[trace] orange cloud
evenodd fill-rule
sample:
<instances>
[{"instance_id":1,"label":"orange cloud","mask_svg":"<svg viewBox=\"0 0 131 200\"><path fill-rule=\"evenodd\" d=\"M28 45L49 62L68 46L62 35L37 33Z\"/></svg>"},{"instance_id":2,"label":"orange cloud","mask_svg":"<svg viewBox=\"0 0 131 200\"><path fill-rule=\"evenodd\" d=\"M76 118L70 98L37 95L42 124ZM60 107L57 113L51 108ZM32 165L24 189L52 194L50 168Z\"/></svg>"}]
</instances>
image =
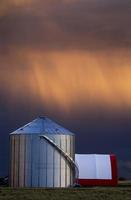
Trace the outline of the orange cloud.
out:
<instances>
[{"instance_id":1,"label":"orange cloud","mask_svg":"<svg viewBox=\"0 0 131 200\"><path fill-rule=\"evenodd\" d=\"M0 3L0 16L2 16L6 14L11 10L17 7L25 6L25 7L30 5L34 0L1 0Z\"/></svg>"},{"instance_id":2,"label":"orange cloud","mask_svg":"<svg viewBox=\"0 0 131 200\"><path fill-rule=\"evenodd\" d=\"M110 108L116 108L118 109L124 106L131 107L131 94L130 90L131 86L131 76L130 78L131 70L130 65L131 63L129 54L124 60L124 54L122 58L120 53L113 54L97 53L92 53L80 51L64 51L62 52L52 52L44 53L40 52L24 53L22 55L23 59L28 60L24 68L16 66L10 70L6 71L6 70L1 71L1 80L3 80L4 85L5 89L9 91L9 93L16 101L18 96L24 96L24 94L27 98L29 94L31 99L35 99L38 103L42 103L49 107L53 105L57 106L67 111L74 107L78 107L84 105L85 107L102 106Z\"/></svg>"}]
</instances>

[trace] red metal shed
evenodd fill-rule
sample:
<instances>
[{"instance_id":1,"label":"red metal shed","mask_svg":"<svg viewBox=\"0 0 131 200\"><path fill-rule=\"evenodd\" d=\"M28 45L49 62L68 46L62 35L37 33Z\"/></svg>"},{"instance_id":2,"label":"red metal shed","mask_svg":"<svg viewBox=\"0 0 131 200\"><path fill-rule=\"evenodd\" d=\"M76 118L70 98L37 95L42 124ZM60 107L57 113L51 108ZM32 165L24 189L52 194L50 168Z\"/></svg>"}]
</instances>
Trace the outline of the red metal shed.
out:
<instances>
[{"instance_id":1,"label":"red metal shed","mask_svg":"<svg viewBox=\"0 0 131 200\"><path fill-rule=\"evenodd\" d=\"M79 174L78 183L82 186L116 186L118 182L117 173L117 163L116 156L114 155L107 155L89 154L76 154L75 157L75 159L79 169Z\"/></svg>"}]
</instances>

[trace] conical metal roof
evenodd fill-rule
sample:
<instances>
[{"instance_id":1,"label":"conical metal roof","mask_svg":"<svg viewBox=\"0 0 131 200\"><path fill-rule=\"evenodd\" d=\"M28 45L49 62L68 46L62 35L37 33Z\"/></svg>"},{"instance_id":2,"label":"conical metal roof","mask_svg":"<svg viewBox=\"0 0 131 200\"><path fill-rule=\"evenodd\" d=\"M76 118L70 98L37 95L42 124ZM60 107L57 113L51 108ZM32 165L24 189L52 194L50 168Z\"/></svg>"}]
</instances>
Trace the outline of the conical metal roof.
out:
<instances>
[{"instance_id":1,"label":"conical metal roof","mask_svg":"<svg viewBox=\"0 0 131 200\"><path fill-rule=\"evenodd\" d=\"M53 121L46 117L39 117L37 118L31 122L27 124L13 132L10 134L55 134L70 135L74 135L73 133L59 125Z\"/></svg>"}]
</instances>

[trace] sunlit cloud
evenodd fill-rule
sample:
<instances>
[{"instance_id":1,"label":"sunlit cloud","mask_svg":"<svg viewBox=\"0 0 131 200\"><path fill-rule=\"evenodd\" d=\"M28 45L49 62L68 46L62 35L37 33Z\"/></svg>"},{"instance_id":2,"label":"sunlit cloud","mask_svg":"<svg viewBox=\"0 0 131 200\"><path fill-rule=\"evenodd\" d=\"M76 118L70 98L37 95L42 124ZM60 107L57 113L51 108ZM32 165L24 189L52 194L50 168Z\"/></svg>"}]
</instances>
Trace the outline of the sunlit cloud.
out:
<instances>
[{"instance_id":1,"label":"sunlit cloud","mask_svg":"<svg viewBox=\"0 0 131 200\"><path fill-rule=\"evenodd\" d=\"M131 65L130 56L129 54L126 59L120 57L120 53L113 54L97 53L92 53L80 51L49 52L41 52L33 51L29 53L27 52L21 52L22 58L17 52L15 56L17 62L10 65L14 65L10 70L6 70L6 66L2 71L1 69L0 80L1 85L15 101L20 100L20 96L24 96L28 97L28 93L31 99L42 103L48 107L54 105L62 109L67 111L73 108L83 106L87 107L101 106L111 108L116 108L118 109L124 106L131 107L131 94L130 90L131 86L131 80L130 76L131 72L130 63ZM19 66L16 65L19 63Z\"/></svg>"},{"instance_id":2,"label":"sunlit cloud","mask_svg":"<svg viewBox=\"0 0 131 200\"><path fill-rule=\"evenodd\" d=\"M131 81L130 77L131 71L131 55L130 51L131 45L131 32L129 24L129 19L131 15L130 8L126 9L130 1L119 1L119 10L117 7L117 3L112 0L105 2L101 0L99 4L97 0L89 0L85 1L75 0L51 0L47 1L37 0L2 0L0 10L1 16L0 33L0 88L11 102L19 102L28 99L34 103L46 105L47 108L54 107L58 107L65 111L81 107L89 108L96 107L113 108L120 109L123 107L131 108L131 92L130 94Z\"/></svg>"},{"instance_id":3,"label":"sunlit cloud","mask_svg":"<svg viewBox=\"0 0 131 200\"><path fill-rule=\"evenodd\" d=\"M23 7L24 6L25 7L31 5L31 3L35 1L36 0L1 0L0 3L0 16L4 16L5 15L9 12L13 10L15 8Z\"/></svg>"}]
</instances>

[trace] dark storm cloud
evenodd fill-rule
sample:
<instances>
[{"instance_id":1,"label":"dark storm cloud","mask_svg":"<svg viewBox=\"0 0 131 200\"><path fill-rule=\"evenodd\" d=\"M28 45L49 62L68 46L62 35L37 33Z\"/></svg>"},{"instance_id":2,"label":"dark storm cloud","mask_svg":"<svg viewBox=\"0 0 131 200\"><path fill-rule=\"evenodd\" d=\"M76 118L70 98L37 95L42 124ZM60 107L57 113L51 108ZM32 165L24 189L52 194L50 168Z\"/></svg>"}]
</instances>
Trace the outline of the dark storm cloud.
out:
<instances>
[{"instance_id":1,"label":"dark storm cloud","mask_svg":"<svg viewBox=\"0 0 131 200\"><path fill-rule=\"evenodd\" d=\"M38 1L31 5L30 9L24 7L11 8L5 15L0 17L0 40L1 46L8 46L6 47L15 46L32 48L41 48L47 50L64 49L68 48L73 49L94 49L92 50L107 48L120 48L118 47L129 48L131 45L131 28L130 24L131 14L131 2L127 0L116 1L90 0L83 0L81 1L74 1L69 3L68 1L56 1L53 3L50 1L46 3L42 1Z\"/></svg>"},{"instance_id":2,"label":"dark storm cloud","mask_svg":"<svg viewBox=\"0 0 131 200\"><path fill-rule=\"evenodd\" d=\"M130 167L130 138L131 127L130 123L131 119L130 98L130 62L131 34L130 18L131 19L131 0L28 0L2 0L3 6L0 6L0 109L0 163L4 163L0 168L0 175L7 175L8 146L9 140L8 134L12 131L30 121L37 116L44 114L54 119L77 134L77 153L115 153L122 164L120 165L121 171L126 176L130 177L126 169ZM72 99L73 109L69 107L69 114L53 105L53 97L57 97L56 100L63 105L69 106ZM61 55L43 57L45 52L58 50L63 51ZM103 100L106 95L108 104L104 108L98 104L99 98ZM51 105L46 106L45 101L41 101L41 97L47 94L47 102L51 101ZM79 53L74 56L71 54L70 49L79 50ZM94 52L104 49L105 54L97 55ZM84 55L82 50L93 51L93 56L89 53ZM85 94L87 98L83 105L80 101ZM35 74L32 73L32 69L36 60ZM84 92L73 96L84 87ZM109 106L115 102L117 108ZM86 64L87 71L83 68L83 63ZM108 50L111 50L112 54L108 55ZM112 67L112 70L103 71ZM119 52L121 47L123 52ZM50 92L55 95L50 96ZM113 71L116 66L117 70ZM114 53L114 48L117 53ZM58 97L64 97L59 99Z\"/></svg>"}]
</instances>

